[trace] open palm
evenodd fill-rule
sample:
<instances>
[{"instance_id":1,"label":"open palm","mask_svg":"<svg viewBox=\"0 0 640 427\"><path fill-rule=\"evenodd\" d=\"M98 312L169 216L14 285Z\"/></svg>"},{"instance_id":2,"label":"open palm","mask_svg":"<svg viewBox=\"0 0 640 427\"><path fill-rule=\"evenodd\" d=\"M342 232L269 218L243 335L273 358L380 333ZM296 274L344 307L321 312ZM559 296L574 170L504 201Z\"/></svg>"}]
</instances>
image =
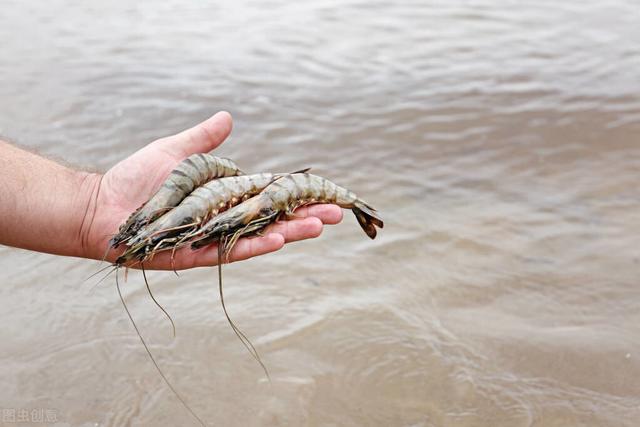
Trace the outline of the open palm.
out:
<instances>
[{"instance_id":1,"label":"open palm","mask_svg":"<svg viewBox=\"0 0 640 427\"><path fill-rule=\"evenodd\" d=\"M87 232L86 240L91 246L91 253L94 258L102 258L110 238L129 215L149 198L159 187L176 165L191 154L209 152L222 143L230 133L232 126L231 116L225 112L220 112L197 126L175 135L158 139L117 164L102 177L97 191L94 214ZM316 205L296 211L298 219L273 224L262 237L241 239L230 254L229 261L241 260L275 251L283 247L285 243L319 236L322 230L323 224L334 224L340 222L342 215L341 209L334 205ZM151 261L145 263L145 268L154 269L185 269L194 267L215 265L217 261L217 251L215 245L194 251L187 247L176 252L173 267L170 258L170 251L157 254ZM121 247L108 253L107 260L114 261L117 256L125 250Z\"/></svg>"}]
</instances>

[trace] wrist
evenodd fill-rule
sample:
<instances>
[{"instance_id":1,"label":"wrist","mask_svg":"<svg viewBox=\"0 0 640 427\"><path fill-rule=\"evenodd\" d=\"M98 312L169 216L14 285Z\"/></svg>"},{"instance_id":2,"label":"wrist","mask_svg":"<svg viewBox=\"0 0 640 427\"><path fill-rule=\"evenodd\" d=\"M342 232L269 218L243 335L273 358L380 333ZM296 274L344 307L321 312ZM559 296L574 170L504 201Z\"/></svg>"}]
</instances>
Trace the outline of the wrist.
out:
<instances>
[{"instance_id":1,"label":"wrist","mask_svg":"<svg viewBox=\"0 0 640 427\"><path fill-rule=\"evenodd\" d=\"M100 256L100 238L94 232L99 211L99 197L103 176L102 174L79 171L76 177L77 182L78 194L76 209L79 214L75 221L77 225L75 227L77 231L75 233L74 252L70 255L86 258L98 259Z\"/></svg>"}]
</instances>

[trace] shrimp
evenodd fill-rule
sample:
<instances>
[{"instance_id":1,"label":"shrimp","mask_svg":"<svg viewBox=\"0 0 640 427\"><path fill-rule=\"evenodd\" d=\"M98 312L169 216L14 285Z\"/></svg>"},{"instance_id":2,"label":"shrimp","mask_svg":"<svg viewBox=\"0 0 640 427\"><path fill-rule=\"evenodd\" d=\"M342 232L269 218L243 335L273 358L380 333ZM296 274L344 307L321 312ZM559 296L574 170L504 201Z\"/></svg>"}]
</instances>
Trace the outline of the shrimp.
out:
<instances>
[{"instance_id":1,"label":"shrimp","mask_svg":"<svg viewBox=\"0 0 640 427\"><path fill-rule=\"evenodd\" d=\"M128 243L129 247L116 262L122 264L134 259L143 259L159 250L170 248L172 243L179 242L182 237L197 229L199 225L223 211L258 194L272 182L284 174L261 173L257 174L227 177L213 180L196 189L176 207L139 231Z\"/></svg>"},{"instance_id":2,"label":"shrimp","mask_svg":"<svg viewBox=\"0 0 640 427\"><path fill-rule=\"evenodd\" d=\"M243 175L234 162L228 159L217 157L209 153L198 153L190 156L184 160L171 172L158 191L144 204L130 215L128 219L120 227L118 232L109 242L110 248L115 248L132 238L140 229L176 206L197 187L215 178L231 176Z\"/></svg>"},{"instance_id":3,"label":"shrimp","mask_svg":"<svg viewBox=\"0 0 640 427\"><path fill-rule=\"evenodd\" d=\"M332 203L344 208L352 210L364 232L373 240L377 234L376 226L383 229L383 222L376 210L361 199L353 192L319 176L306 173L299 173L284 176L276 180L257 196L248 200L218 216L211 219L198 231L187 237L193 239L191 245L194 250L215 241L222 241L224 252L227 256L239 238L246 235L258 234L269 224L284 216L288 218L296 217L294 210L300 206L318 203Z\"/></svg>"}]
</instances>

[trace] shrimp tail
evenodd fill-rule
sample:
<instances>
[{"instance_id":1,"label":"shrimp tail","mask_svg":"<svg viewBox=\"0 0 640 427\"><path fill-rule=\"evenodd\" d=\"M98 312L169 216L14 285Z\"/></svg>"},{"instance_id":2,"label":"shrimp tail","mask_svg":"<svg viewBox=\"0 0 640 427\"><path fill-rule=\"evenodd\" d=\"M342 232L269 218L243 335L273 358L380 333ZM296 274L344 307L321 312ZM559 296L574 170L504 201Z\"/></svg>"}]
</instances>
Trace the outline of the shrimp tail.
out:
<instances>
[{"instance_id":1,"label":"shrimp tail","mask_svg":"<svg viewBox=\"0 0 640 427\"><path fill-rule=\"evenodd\" d=\"M376 227L383 228L384 224L378 212L372 207L362 200L358 199L354 203L352 210L358 222L364 231L371 239L375 239L377 232Z\"/></svg>"}]
</instances>

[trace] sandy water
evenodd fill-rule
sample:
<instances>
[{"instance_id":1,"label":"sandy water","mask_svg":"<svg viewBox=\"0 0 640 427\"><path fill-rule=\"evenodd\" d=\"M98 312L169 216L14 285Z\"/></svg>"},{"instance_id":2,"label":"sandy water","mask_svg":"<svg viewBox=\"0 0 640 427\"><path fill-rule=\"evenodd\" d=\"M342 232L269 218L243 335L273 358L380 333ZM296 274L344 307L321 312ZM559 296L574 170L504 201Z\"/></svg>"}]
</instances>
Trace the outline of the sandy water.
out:
<instances>
[{"instance_id":1,"label":"sandy water","mask_svg":"<svg viewBox=\"0 0 640 427\"><path fill-rule=\"evenodd\" d=\"M363 2L354 0L199 2L6 1L0 13L0 133L26 146L79 165L105 169L152 140L187 128L223 108L235 115L235 131L220 151L251 171L288 170L306 165L359 193L382 212L387 224L379 239L368 241L349 212L341 225L327 228L321 238L291 245L281 252L226 267L226 302L236 322L254 342L274 377L271 385L229 328L220 309L213 269L149 275L156 295L177 322L178 337L171 341L169 325L145 293L140 274L131 274L124 291L141 329L169 378L209 425L410 426L633 426L640 417L640 248L638 244L640 188L640 6L632 0L586 1ZM192 425L192 421L155 372L124 314L112 280L95 290L80 281L97 268L98 263L0 248L0 408L49 409L63 426Z\"/></svg>"}]
</instances>

